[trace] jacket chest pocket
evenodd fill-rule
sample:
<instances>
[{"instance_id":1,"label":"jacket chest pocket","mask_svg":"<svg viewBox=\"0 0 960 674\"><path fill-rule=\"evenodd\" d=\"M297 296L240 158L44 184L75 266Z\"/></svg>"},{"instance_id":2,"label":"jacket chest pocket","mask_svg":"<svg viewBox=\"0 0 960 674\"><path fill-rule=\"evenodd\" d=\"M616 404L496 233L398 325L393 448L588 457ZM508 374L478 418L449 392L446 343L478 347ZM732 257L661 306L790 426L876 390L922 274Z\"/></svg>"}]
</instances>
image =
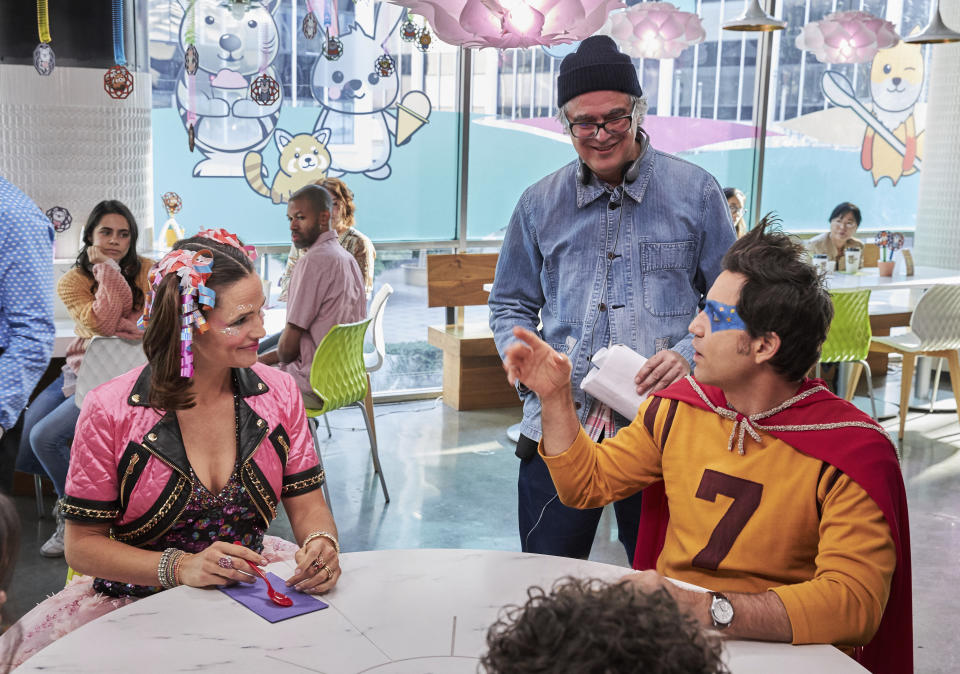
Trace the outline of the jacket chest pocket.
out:
<instances>
[{"instance_id":1,"label":"jacket chest pocket","mask_svg":"<svg viewBox=\"0 0 960 674\"><path fill-rule=\"evenodd\" d=\"M697 248L696 242L692 240L672 242L644 242L640 244L640 252L644 305L647 311L655 316L663 317L692 315L699 301L699 296L692 287L691 279Z\"/></svg>"}]
</instances>

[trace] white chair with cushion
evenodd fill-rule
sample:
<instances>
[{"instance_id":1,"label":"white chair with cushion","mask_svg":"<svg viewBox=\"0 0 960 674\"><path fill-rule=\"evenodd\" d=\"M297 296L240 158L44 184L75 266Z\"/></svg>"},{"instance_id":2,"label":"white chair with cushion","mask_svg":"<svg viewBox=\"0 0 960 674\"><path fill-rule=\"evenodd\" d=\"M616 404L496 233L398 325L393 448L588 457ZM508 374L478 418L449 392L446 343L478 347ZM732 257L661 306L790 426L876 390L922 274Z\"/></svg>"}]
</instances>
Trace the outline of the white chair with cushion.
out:
<instances>
[{"instance_id":1,"label":"white chair with cushion","mask_svg":"<svg viewBox=\"0 0 960 674\"><path fill-rule=\"evenodd\" d=\"M129 340L116 337L98 337L90 339L77 376L75 399L77 407L81 408L84 397L94 388L147 362L140 340Z\"/></svg>"},{"instance_id":2,"label":"white chair with cushion","mask_svg":"<svg viewBox=\"0 0 960 674\"><path fill-rule=\"evenodd\" d=\"M951 382L960 415L960 325L960 285L936 285L927 291L915 307L910 322L910 330L906 334L886 337L872 337L870 352L899 353L903 358L898 439L903 440L905 423L917 356L928 356L947 359Z\"/></svg>"}]
</instances>

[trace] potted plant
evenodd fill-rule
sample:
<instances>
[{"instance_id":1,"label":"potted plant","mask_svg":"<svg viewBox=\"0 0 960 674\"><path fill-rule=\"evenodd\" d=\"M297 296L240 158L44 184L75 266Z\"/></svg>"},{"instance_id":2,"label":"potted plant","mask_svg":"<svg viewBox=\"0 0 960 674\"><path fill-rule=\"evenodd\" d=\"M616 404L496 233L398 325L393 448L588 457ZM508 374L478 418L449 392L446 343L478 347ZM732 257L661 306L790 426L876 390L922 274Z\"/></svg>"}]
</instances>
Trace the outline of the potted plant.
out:
<instances>
[{"instance_id":1,"label":"potted plant","mask_svg":"<svg viewBox=\"0 0 960 674\"><path fill-rule=\"evenodd\" d=\"M875 240L880 252L881 258L878 262L878 275L888 277L892 276L895 264L893 257L895 251L899 250L904 244L904 238L901 233L891 232L884 230L877 234Z\"/></svg>"}]
</instances>

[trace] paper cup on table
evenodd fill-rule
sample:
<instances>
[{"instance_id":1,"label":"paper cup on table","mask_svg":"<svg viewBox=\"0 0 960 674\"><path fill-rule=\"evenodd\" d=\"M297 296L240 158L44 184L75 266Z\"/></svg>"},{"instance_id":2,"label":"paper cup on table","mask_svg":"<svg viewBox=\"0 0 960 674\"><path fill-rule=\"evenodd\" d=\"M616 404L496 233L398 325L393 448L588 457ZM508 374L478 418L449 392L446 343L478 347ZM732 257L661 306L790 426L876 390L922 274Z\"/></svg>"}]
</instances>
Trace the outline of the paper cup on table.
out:
<instances>
[{"instance_id":1,"label":"paper cup on table","mask_svg":"<svg viewBox=\"0 0 960 674\"><path fill-rule=\"evenodd\" d=\"M401 145L408 141L412 134L425 124L429 122L428 118L432 108L430 101L424 93L419 91L412 91L405 95L401 102L397 104L397 118L396 145Z\"/></svg>"}]
</instances>

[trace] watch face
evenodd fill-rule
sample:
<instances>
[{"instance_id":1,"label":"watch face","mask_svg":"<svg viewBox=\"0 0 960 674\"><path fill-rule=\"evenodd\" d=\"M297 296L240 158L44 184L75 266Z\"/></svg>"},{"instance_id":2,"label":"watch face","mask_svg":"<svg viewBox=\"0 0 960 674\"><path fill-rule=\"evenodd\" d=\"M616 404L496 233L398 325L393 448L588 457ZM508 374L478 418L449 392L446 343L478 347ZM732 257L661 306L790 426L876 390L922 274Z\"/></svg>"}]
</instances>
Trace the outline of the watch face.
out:
<instances>
[{"instance_id":1,"label":"watch face","mask_svg":"<svg viewBox=\"0 0 960 674\"><path fill-rule=\"evenodd\" d=\"M725 626L732 622L734 612L732 604L724 597L714 596L711 605L711 615L715 623Z\"/></svg>"}]
</instances>

